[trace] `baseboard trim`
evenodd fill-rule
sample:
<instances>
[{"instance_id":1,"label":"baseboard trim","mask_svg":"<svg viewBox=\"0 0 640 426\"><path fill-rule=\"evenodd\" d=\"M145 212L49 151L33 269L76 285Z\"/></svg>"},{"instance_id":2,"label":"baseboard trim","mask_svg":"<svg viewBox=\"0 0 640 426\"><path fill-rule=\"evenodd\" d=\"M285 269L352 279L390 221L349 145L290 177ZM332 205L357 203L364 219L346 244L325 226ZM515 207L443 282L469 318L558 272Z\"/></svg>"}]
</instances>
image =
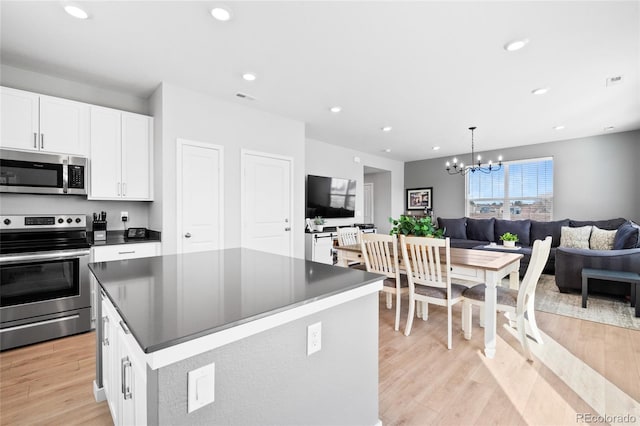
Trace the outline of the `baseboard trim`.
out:
<instances>
[{"instance_id":1,"label":"baseboard trim","mask_svg":"<svg viewBox=\"0 0 640 426\"><path fill-rule=\"evenodd\" d=\"M106 394L104 388L98 388L96 381L94 379L93 384L93 392L96 402L101 402L106 400Z\"/></svg>"}]
</instances>

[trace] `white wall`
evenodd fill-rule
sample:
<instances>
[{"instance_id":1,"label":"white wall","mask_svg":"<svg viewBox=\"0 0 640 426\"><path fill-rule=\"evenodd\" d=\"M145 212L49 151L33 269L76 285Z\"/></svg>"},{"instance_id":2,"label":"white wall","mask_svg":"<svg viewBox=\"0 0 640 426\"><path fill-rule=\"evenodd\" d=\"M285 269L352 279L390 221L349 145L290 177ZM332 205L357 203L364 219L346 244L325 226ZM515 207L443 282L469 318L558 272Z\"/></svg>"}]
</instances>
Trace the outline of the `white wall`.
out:
<instances>
[{"instance_id":1,"label":"white wall","mask_svg":"<svg viewBox=\"0 0 640 426\"><path fill-rule=\"evenodd\" d=\"M341 226L356 223L361 223L363 219L364 195L363 197L364 166L374 167L378 169L387 170L391 173L390 196L389 204L390 214L395 217L403 213L404 187L404 166L403 162L369 154L312 139L306 139L306 174L326 176L333 176L342 178L353 179L357 180L356 193L356 218L328 219L326 226ZM379 232L388 232L389 228L381 228ZM360 157L360 163L354 162L354 157ZM376 218L377 225L380 218Z\"/></svg>"},{"instance_id":2,"label":"white wall","mask_svg":"<svg viewBox=\"0 0 640 426\"><path fill-rule=\"evenodd\" d=\"M161 194L156 193L157 201L152 206L150 215L152 223L162 222L163 253L175 253L177 248L176 221L176 139L181 138L224 146L224 194L225 248L239 247L241 243L240 174L241 149L245 149L293 157L294 201L294 218L292 225L294 236L293 256L304 258L304 188L305 164L304 123L264 112L233 102L222 101L201 93L175 86L165 82L151 98L152 109L160 127L156 133L155 148L158 153L156 166L161 174L160 187ZM157 113L159 107L162 111L161 116Z\"/></svg>"}]
</instances>

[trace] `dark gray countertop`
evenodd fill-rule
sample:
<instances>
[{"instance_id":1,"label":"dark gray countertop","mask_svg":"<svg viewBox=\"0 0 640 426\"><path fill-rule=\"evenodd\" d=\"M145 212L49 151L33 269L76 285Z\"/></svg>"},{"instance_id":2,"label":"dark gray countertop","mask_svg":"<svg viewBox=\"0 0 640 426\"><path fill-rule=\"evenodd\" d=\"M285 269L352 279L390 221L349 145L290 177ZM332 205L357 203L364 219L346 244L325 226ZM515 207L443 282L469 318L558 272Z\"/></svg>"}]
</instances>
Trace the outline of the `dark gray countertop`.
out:
<instances>
[{"instance_id":1,"label":"dark gray countertop","mask_svg":"<svg viewBox=\"0 0 640 426\"><path fill-rule=\"evenodd\" d=\"M143 350L149 353L258 319L378 281L382 276L355 269L344 268L242 248L106 262L90 263L89 267Z\"/></svg>"},{"instance_id":2,"label":"dark gray countertop","mask_svg":"<svg viewBox=\"0 0 640 426\"><path fill-rule=\"evenodd\" d=\"M127 239L124 235L124 231L120 230L118 231L107 231L106 240L102 241L93 241L93 232L89 232L88 235L89 243L93 246L118 245L121 244L131 244L153 242L161 242L161 233L157 231L149 230L148 238L140 239Z\"/></svg>"}]
</instances>

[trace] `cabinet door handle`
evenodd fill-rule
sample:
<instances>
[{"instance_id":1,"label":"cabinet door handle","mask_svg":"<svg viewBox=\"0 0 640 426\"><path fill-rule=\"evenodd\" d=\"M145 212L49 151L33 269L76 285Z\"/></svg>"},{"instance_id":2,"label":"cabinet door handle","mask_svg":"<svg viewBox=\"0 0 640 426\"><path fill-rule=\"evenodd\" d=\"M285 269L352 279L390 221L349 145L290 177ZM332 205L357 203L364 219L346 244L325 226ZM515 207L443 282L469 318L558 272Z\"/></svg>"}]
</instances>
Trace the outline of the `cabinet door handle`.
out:
<instances>
[{"instance_id":1,"label":"cabinet door handle","mask_svg":"<svg viewBox=\"0 0 640 426\"><path fill-rule=\"evenodd\" d=\"M121 186L119 185L121 185L119 181L117 184L117 195L120 196L121 194L121 188L120 190Z\"/></svg>"},{"instance_id":2,"label":"cabinet door handle","mask_svg":"<svg viewBox=\"0 0 640 426\"><path fill-rule=\"evenodd\" d=\"M126 196L126 183L122 183L122 196Z\"/></svg>"},{"instance_id":3,"label":"cabinet door handle","mask_svg":"<svg viewBox=\"0 0 640 426\"><path fill-rule=\"evenodd\" d=\"M33 133L34 139L34 148L38 148L37 139L38 139L37 134L36 132Z\"/></svg>"},{"instance_id":4,"label":"cabinet door handle","mask_svg":"<svg viewBox=\"0 0 640 426\"><path fill-rule=\"evenodd\" d=\"M284 230L286 231L290 231L291 229L291 227L285 227Z\"/></svg>"},{"instance_id":5,"label":"cabinet door handle","mask_svg":"<svg viewBox=\"0 0 640 426\"><path fill-rule=\"evenodd\" d=\"M183 236L186 238L191 238L191 234L189 233L187 233Z\"/></svg>"},{"instance_id":6,"label":"cabinet door handle","mask_svg":"<svg viewBox=\"0 0 640 426\"><path fill-rule=\"evenodd\" d=\"M131 374L127 374L127 370L130 370L132 366L131 362L128 357L121 358L121 374L122 388L121 390L125 400L131 399L132 395L130 382L127 378L131 376Z\"/></svg>"},{"instance_id":7,"label":"cabinet door handle","mask_svg":"<svg viewBox=\"0 0 640 426\"><path fill-rule=\"evenodd\" d=\"M135 250L131 251L126 251L118 252L119 255L128 254L135 254Z\"/></svg>"},{"instance_id":8,"label":"cabinet door handle","mask_svg":"<svg viewBox=\"0 0 640 426\"><path fill-rule=\"evenodd\" d=\"M41 133L40 138L40 148L43 149L44 149L44 135L45 134Z\"/></svg>"},{"instance_id":9,"label":"cabinet door handle","mask_svg":"<svg viewBox=\"0 0 640 426\"><path fill-rule=\"evenodd\" d=\"M102 330L103 336L103 345L105 346L109 346L109 341L106 328L107 323L108 325L109 319L107 316L103 317L103 326Z\"/></svg>"}]
</instances>

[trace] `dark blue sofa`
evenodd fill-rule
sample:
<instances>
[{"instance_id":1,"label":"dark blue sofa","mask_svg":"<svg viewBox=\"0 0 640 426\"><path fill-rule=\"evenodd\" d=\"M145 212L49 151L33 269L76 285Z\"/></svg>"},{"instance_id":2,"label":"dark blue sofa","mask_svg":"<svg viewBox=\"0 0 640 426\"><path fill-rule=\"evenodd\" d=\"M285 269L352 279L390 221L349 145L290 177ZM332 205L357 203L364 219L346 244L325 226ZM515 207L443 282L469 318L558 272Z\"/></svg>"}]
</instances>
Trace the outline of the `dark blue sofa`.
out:
<instances>
[{"instance_id":1,"label":"dark blue sofa","mask_svg":"<svg viewBox=\"0 0 640 426\"><path fill-rule=\"evenodd\" d=\"M578 221L567 219L549 222L528 220L475 219L464 217L455 219L438 218L438 227L446 229L444 235L450 238L452 247L505 251L513 252L513 250L501 248L500 236L506 232L517 234L520 240L516 245L522 247L516 252L523 254L520 270L521 277L526 272L530 259L533 242L538 239L543 240L548 235L552 236L552 248L543 273L555 275L556 284L561 292L567 292L571 290L581 290L581 268L592 268L640 272L640 227L632 222L622 218L594 221ZM595 250L560 247L561 230L562 226L579 227L588 225L594 226L606 230L617 230L613 250ZM590 280L589 292L602 292L617 295L629 294L629 286L614 285L610 282ZM485 248L492 242L498 243L497 247Z\"/></svg>"}]
</instances>

